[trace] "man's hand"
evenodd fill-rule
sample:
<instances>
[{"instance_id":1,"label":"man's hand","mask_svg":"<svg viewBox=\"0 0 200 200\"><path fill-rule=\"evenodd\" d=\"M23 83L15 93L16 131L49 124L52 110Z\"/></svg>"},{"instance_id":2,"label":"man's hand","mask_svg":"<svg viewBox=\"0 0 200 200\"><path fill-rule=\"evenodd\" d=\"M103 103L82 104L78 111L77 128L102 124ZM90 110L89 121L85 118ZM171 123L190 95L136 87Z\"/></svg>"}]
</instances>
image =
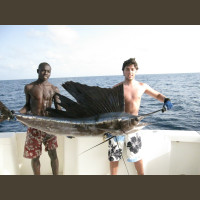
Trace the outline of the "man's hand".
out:
<instances>
[{"instance_id":1,"label":"man's hand","mask_svg":"<svg viewBox=\"0 0 200 200\"><path fill-rule=\"evenodd\" d=\"M104 141L112 137L112 134L107 132L107 134L106 132L103 136L103 141Z\"/></svg>"},{"instance_id":2,"label":"man's hand","mask_svg":"<svg viewBox=\"0 0 200 200\"><path fill-rule=\"evenodd\" d=\"M168 98L165 98L163 107L162 112L166 112L164 111L172 109L173 105L171 102L172 101Z\"/></svg>"}]
</instances>

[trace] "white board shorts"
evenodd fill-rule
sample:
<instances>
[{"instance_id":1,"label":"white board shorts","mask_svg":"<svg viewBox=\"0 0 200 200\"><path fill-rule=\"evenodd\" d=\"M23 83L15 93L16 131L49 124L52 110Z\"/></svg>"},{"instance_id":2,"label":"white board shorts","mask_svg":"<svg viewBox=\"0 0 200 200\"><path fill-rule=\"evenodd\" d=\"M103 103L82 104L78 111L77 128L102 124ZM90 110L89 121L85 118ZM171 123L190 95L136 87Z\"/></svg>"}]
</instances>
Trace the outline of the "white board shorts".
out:
<instances>
[{"instance_id":1,"label":"white board shorts","mask_svg":"<svg viewBox=\"0 0 200 200\"><path fill-rule=\"evenodd\" d=\"M124 143L126 143L127 155L127 161L130 162L136 162L142 159L142 144L141 137L139 132L135 132L125 135L116 136L109 140L108 149L108 158L110 162L118 161L122 158L122 154L124 146ZM112 135L108 133L107 134L107 138L112 137Z\"/></svg>"}]
</instances>

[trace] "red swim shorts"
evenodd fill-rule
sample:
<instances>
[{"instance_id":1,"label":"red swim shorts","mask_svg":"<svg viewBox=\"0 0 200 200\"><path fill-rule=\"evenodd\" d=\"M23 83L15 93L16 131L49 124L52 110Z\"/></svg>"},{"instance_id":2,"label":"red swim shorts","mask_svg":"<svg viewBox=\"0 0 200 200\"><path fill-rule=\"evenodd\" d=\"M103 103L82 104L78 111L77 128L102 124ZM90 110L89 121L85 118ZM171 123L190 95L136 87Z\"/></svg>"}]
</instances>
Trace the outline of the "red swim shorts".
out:
<instances>
[{"instance_id":1,"label":"red swim shorts","mask_svg":"<svg viewBox=\"0 0 200 200\"><path fill-rule=\"evenodd\" d=\"M45 146L45 151L53 150L57 148L58 146L57 142L57 138L55 135L51 135L36 129L32 128L28 128L27 133L26 140L24 148L24 157L32 159L37 157L41 155L42 153L42 142Z\"/></svg>"}]
</instances>

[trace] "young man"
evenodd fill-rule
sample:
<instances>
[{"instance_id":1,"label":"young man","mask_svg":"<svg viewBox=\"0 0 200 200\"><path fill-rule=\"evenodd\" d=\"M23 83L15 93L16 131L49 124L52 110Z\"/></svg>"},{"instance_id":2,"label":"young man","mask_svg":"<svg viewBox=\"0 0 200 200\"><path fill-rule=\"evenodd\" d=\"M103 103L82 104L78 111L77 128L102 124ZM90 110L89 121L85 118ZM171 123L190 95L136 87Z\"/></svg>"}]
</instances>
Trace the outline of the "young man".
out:
<instances>
[{"instance_id":1,"label":"young man","mask_svg":"<svg viewBox=\"0 0 200 200\"><path fill-rule=\"evenodd\" d=\"M48 80L51 74L51 66L47 63L41 63L37 70L38 75L38 79L31 83L26 85L24 90L26 98L26 103L20 111L20 113L26 114L30 111L32 115L47 116L48 114L45 108L51 107L53 101L57 109L61 108L56 104L59 100L54 94L59 92L58 88L49 83ZM51 160L52 171L54 175L58 175L58 169L59 165L56 150L58 146L57 141L57 137L53 135L48 134L39 130L29 127L27 133L25 145L24 150L24 157L31 159L31 163L34 175L40 175L40 161L39 159L42 152L42 142L45 146L45 150L48 151L48 154Z\"/></svg>"},{"instance_id":2,"label":"young man","mask_svg":"<svg viewBox=\"0 0 200 200\"><path fill-rule=\"evenodd\" d=\"M133 115L138 115L139 110L142 96L144 92L145 93L160 101L160 102L164 102L164 107L167 109L171 109L173 105L170 100L160 93L153 89L148 85L144 83L139 82L135 80L135 76L138 69L138 65L134 58L129 58L131 59L124 61L122 69L125 80L122 82L114 86L114 87L120 84L123 84L124 88L125 108L125 112L129 113ZM126 140L128 161L130 162L134 162L135 167L138 175L144 175L143 162L141 155L141 147L142 145L141 138L138 131L137 133L131 133L126 136L119 136L116 138L112 138L109 142L109 152L108 152L110 163L110 167L111 175L117 175L118 167L118 163L122 156L123 146Z\"/></svg>"}]
</instances>

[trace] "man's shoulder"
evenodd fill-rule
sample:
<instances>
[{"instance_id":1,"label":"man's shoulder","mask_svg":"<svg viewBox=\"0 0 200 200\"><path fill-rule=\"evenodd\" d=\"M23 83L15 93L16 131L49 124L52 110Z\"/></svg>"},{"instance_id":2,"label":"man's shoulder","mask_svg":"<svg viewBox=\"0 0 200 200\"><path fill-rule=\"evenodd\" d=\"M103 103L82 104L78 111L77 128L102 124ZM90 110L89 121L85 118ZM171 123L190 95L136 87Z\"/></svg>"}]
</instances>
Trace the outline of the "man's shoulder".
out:
<instances>
[{"instance_id":1,"label":"man's shoulder","mask_svg":"<svg viewBox=\"0 0 200 200\"><path fill-rule=\"evenodd\" d=\"M123 82L121 82L113 86L113 88L123 84Z\"/></svg>"},{"instance_id":2,"label":"man's shoulder","mask_svg":"<svg viewBox=\"0 0 200 200\"><path fill-rule=\"evenodd\" d=\"M58 87L50 83L50 85L52 89L56 89Z\"/></svg>"},{"instance_id":3,"label":"man's shoulder","mask_svg":"<svg viewBox=\"0 0 200 200\"><path fill-rule=\"evenodd\" d=\"M50 85L53 91L55 92L59 92L59 91L58 87L50 83Z\"/></svg>"},{"instance_id":4,"label":"man's shoulder","mask_svg":"<svg viewBox=\"0 0 200 200\"><path fill-rule=\"evenodd\" d=\"M28 89L32 88L35 84L35 80L34 82L32 82L28 84L25 85L25 88Z\"/></svg>"},{"instance_id":5,"label":"man's shoulder","mask_svg":"<svg viewBox=\"0 0 200 200\"><path fill-rule=\"evenodd\" d=\"M137 85L139 90L146 91L149 86L148 85L148 84L141 82L137 81L136 83Z\"/></svg>"},{"instance_id":6,"label":"man's shoulder","mask_svg":"<svg viewBox=\"0 0 200 200\"><path fill-rule=\"evenodd\" d=\"M137 81L138 85L142 87L146 87L149 86L145 83Z\"/></svg>"}]
</instances>

